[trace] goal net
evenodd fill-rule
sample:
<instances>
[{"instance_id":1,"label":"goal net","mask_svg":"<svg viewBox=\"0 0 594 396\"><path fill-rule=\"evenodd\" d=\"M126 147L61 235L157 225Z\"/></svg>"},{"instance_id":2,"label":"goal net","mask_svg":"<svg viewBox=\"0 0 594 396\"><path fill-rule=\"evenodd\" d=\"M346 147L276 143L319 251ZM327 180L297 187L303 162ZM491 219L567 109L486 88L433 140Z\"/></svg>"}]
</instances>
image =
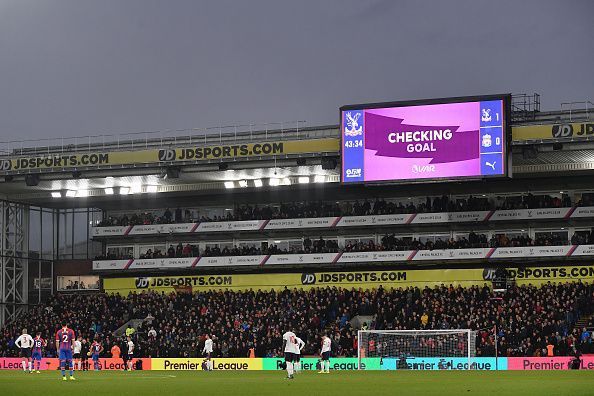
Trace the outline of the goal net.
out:
<instances>
[{"instance_id":1,"label":"goal net","mask_svg":"<svg viewBox=\"0 0 594 396\"><path fill-rule=\"evenodd\" d=\"M473 360L475 353L476 332L468 329L458 329L454 330L362 330L358 332L358 369L364 369L367 358L380 358L380 367L384 369L440 370L464 370L473 369Z\"/></svg>"}]
</instances>

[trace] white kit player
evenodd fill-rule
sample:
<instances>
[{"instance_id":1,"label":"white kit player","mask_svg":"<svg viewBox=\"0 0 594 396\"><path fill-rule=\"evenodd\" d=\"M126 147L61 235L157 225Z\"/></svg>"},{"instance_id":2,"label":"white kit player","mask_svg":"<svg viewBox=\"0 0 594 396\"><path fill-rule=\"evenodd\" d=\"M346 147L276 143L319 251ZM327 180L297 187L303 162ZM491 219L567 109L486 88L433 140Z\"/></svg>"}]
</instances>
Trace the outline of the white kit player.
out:
<instances>
[{"instance_id":1,"label":"white kit player","mask_svg":"<svg viewBox=\"0 0 594 396\"><path fill-rule=\"evenodd\" d=\"M82 372L82 362L81 353L82 345L81 341L83 336L79 336L77 340L74 341L73 346L73 359L74 361L73 366L75 369L78 365L78 370Z\"/></svg>"},{"instance_id":2,"label":"white kit player","mask_svg":"<svg viewBox=\"0 0 594 396\"><path fill-rule=\"evenodd\" d=\"M212 361L211 360L211 356L213 352L213 341L207 333L205 337L206 337L203 350L202 353L205 357L206 359L206 367L208 371L212 371L213 367Z\"/></svg>"},{"instance_id":3,"label":"white kit player","mask_svg":"<svg viewBox=\"0 0 594 396\"><path fill-rule=\"evenodd\" d=\"M293 379L294 369L294 365L297 348L296 336L294 332L289 331L283 334L283 349L285 356L285 361L287 373L287 379Z\"/></svg>"},{"instance_id":4,"label":"white kit player","mask_svg":"<svg viewBox=\"0 0 594 396\"><path fill-rule=\"evenodd\" d=\"M329 373L330 363L329 358L330 360L331 348L331 341L329 337L326 336L328 335L323 335L322 339L321 356L321 371L318 372L321 373Z\"/></svg>"},{"instance_id":5,"label":"white kit player","mask_svg":"<svg viewBox=\"0 0 594 396\"><path fill-rule=\"evenodd\" d=\"M33 372L32 361L32 349L34 342L32 337L27 333L27 329L23 329L22 334L16 339L15 344L20 350L20 354L22 358L22 367L24 372L27 372L27 362L28 364L28 370L31 374Z\"/></svg>"},{"instance_id":6,"label":"white kit player","mask_svg":"<svg viewBox=\"0 0 594 396\"><path fill-rule=\"evenodd\" d=\"M128 351L127 356L128 354L128 363L127 361L129 371L132 371L133 367L133 362L135 345L134 344L130 337L128 335L127 339L127 343Z\"/></svg>"},{"instance_id":7,"label":"white kit player","mask_svg":"<svg viewBox=\"0 0 594 396\"><path fill-rule=\"evenodd\" d=\"M295 337L296 345L295 353L294 360L295 358L294 365L294 372L297 373L301 371L301 364L300 360L301 352L304 346L305 346L305 342L300 338L299 337Z\"/></svg>"}]
</instances>

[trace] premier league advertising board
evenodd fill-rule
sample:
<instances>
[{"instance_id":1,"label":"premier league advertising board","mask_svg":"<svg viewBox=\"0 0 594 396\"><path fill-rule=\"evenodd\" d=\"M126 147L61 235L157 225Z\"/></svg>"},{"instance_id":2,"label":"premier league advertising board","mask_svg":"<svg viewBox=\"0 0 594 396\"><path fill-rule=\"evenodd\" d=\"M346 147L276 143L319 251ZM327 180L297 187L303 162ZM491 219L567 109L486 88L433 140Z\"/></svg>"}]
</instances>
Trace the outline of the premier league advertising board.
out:
<instances>
[{"instance_id":1,"label":"premier league advertising board","mask_svg":"<svg viewBox=\"0 0 594 396\"><path fill-rule=\"evenodd\" d=\"M342 158L342 183L353 183L446 179L500 177L507 176L509 168L507 150L509 135L507 118L508 114L509 95L484 97L458 98L426 101L346 106L341 108Z\"/></svg>"}]
</instances>

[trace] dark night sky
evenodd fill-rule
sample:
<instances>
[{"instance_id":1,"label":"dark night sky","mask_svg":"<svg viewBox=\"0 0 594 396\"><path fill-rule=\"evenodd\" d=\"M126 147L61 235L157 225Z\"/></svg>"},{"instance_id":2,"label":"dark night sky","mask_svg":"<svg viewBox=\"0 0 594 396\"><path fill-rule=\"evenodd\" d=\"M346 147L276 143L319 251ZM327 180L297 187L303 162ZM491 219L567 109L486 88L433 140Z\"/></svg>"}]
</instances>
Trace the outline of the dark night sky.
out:
<instances>
[{"instance_id":1,"label":"dark night sky","mask_svg":"<svg viewBox=\"0 0 594 396\"><path fill-rule=\"evenodd\" d=\"M208 1L162 0L0 0L0 140L5 140L212 126L237 122L275 122L306 119L309 125L336 123L340 104L494 93L541 93L543 110L559 109L561 101L594 100L594 0L405 1L395 0Z\"/></svg>"}]
</instances>

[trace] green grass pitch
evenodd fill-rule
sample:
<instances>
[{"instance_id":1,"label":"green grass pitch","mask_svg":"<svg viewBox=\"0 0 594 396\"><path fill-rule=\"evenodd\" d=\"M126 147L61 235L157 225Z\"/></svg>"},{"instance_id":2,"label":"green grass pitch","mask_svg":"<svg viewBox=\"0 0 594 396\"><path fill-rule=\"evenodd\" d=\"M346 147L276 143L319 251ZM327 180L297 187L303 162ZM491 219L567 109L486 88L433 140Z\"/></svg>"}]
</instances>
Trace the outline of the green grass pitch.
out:
<instances>
[{"instance_id":1,"label":"green grass pitch","mask_svg":"<svg viewBox=\"0 0 594 396\"><path fill-rule=\"evenodd\" d=\"M594 395L594 371L508 371L502 372L426 371L370 371L366 372L344 371L319 374L312 372L299 373L293 380L286 380L283 372L246 371L242 372L173 372L157 371L119 372L109 371L76 373L77 380L64 382L58 372L43 372L39 374L26 374L20 371L0 371L0 395L68 396L73 395L134 395L138 396L153 395L165 396L188 395L300 395L304 396L313 395L333 396L358 395L378 396L383 395L535 395Z\"/></svg>"}]
</instances>

